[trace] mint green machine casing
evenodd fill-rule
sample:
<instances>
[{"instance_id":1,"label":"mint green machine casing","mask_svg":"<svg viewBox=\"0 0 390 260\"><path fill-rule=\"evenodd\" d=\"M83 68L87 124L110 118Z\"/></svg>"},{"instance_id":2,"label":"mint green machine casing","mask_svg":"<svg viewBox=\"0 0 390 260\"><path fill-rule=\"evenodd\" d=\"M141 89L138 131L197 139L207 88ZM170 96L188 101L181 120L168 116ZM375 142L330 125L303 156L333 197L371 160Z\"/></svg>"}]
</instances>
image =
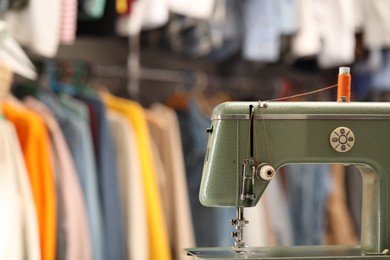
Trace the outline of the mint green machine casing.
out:
<instances>
[{"instance_id":1,"label":"mint green machine casing","mask_svg":"<svg viewBox=\"0 0 390 260\"><path fill-rule=\"evenodd\" d=\"M214 109L205 160L199 197L202 204L209 207L248 207L255 206L269 183L258 177L254 178L250 192L254 193L254 198L250 200L240 198L242 187L242 170L243 160L250 157L250 144L253 139L253 159L255 164L268 163L276 169L288 164L310 164L314 163L337 164L353 164L360 169L363 181L363 199L361 244L353 247L328 246L324 247L288 247L266 248L245 248L246 253L238 253L232 248L201 248L187 249L188 254L203 259L314 259L322 258L333 259L352 259L386 259L390 256L381 254L386 249L390 249L390 103L349 103L327 102L267 102L265 107L260 107L258 102L228 102L219 105ZM251 122L249 111L250 105L254 108L252 140L250 135ZM345 137L338 139L332 139L331 135L340 136L340 128L345 129ZM342 150L337 152L333 147L338 144L344 146Z\"/></svg>"}]
</instances>

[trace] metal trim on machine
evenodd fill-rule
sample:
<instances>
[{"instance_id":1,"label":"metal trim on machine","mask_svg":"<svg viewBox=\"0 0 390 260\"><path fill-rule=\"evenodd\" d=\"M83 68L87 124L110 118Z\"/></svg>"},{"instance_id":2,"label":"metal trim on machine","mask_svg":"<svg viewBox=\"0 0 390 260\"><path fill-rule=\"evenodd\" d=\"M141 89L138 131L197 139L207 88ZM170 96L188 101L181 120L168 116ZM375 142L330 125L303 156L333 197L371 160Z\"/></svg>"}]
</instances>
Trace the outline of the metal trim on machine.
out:
<instances>
[{"instance_id":1,"label":"metal trim on machine","mask_svg":"<svg viewBox=\"0 0 390 260\"><path fill-rule=\"evenodd\" d=\"M348 120L390 120L390 115L376 114L358 114L354 115L348 114L292 114L257 114L253 116L257 120L263 119L268 120L319 120L317 119L326 120L341 120L339 119ZM214 120L250 120L249 115L241 114L224 114L222 115L213 115L211 119Z\"/></svg>"}]
</instances>

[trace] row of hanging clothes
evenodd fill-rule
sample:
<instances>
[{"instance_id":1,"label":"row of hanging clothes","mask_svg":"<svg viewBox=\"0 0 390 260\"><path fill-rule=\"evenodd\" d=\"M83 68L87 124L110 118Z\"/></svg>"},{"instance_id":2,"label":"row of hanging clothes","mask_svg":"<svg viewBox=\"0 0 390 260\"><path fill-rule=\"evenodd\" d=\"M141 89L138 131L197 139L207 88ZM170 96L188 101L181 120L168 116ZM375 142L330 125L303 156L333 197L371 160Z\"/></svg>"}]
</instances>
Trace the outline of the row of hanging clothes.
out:
<instances>
[{"instance_id":1,"label":"row of hanging clothes","mask_svg":"<svg viewBox=\"0 0 390 260\"><path fill-rule=\"evenodd\" d=\"M210 98L201 95L177 93L167 100L166 105L154 104L145 109L137 102L113 96L102 90L97 92L79 81L85 73L79 63L67 63L67 67L55 62L48 62L46 66L50 87L18 85L13 87L13 93L18 99L8 97L2 104L5 119L14 124L31 183L32 194L41 200L35 201L39 231L40 250L43 258L80 259L174 259L186 258L181 249L193 246L232 246L230 219L234 217L235 209L223 208L208 208L201 205L198 198L202 169L207 143L205 131L210 125ZM245 238L248 244L258 246L328 244L356 244L359 236L361 202L356 195L359 185L348 185L352 195L347 198L344 169L337 166L311 165L290 166L280 170L257 207L247 210L250 229ZM295 90L283 80L281 88L286 95ZM38 121L46 139L31 130ZM74 64L74 74L61 75L70 64ZM228 96L219 93L217 103L228 100ZM350 207L351 200L355 201L355 208ZM34 190L41 193L35 195Z\"/></svg>"},{"instance_id":2,"label":"row of hanging clothes","mask_svg":"<svg viewBox=\"0 0 390 260\"><path fill-rule=\"evenodd\" d=\"M13 86L13 95L8 94L12 79L10 70L3 69L4 80L1 87L2 128L1 171L3 177L0 208L3 217L0 222L3 231L1 237L0 259L183 259L182 249L195 245L178 118L173 110L161 104L156 104L146 110L136 102L116 97L104 91L98 92L86 87L57 81L56 65L51 62L48 66L49 89L33 84Z\"/></svg>"},{"instance_id":3,"label":"row of hanging clothes","mask_svg":"<svg viewBox=\"0 0 390 260\"><path fill-rule=\"evenodd\" d=\"M164 34L162 42L171 51L194 58L206 58L216 61L224 61L239 53L245 60L274 63L281 60L288 64L299 58L316 57L321 68L336 67L353 63L356 59L355 47L361 43L367 50L374 52L390 47L390 20L386 12L390 7L390 0L371 1L367 0L334 0L328 1L314 0L247 0L243 1L225 0L199 0L195 2L188 0L101 0L97 1L53 0L49 3L43 0L4 0L0 6L4 19L9 25L11 34L25 47L34 53L46 57L56 57L59 45L74 44L76 37L91 36L102 36L109 37L118 36L131 37L152 29L161 29ZM356 34L363 35L358 40Z\"/></svg>"},{"instance_id":4,"label":"row of hanging clothes","mask_svg":"<svg viewBox=\"0 0 390 260\"><path fill-rule=\"evenodd\" d=\"M0 225L16 235L9 240L7 232L2 233L3 246L0 250L0 259L186 259L182 249L199 245L230 245L230 232L225 233L228 221L234 214L233 209L210 209L199 204L198 195L207 136L204 129L210 125L209 115L200 104L207 104L200 96L195 100L176 95L166 102L178 111L161 104L154 104L145 109L139 103L114 96L103 90L97 92L84 83L87 77L100 69L78 62L47 61L43 63L36 63L35 67L41 69L38 80L13 85L11 94L12 72L7 65L2 70L1 100L2 121L4 128L2 135L5 147L2 151L0 170L4 175L4 184L13 188L1 190L2 203L0 207L5 216ZM18 64L22 69L26 64ZM205 107L210 112L210 105ZM10 66L20 74L24 74Z\"/></svg>"}]
</instances>

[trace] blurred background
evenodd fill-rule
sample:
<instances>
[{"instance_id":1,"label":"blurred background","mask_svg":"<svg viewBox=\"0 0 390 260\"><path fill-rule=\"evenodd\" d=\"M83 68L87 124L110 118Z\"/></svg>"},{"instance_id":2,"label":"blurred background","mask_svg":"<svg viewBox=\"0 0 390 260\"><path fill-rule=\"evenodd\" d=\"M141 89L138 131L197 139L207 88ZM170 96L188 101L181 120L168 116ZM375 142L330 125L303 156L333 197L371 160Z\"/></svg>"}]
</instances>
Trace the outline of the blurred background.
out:
<instances>
[{"instance_id":1,"label":"blurred background","mask_svg":"<svg viewBox=\"0 0 390 260\"><path fill-rule=\"evenodd\" d=\"M188 259L182 249L198 246L232 246L230 219L235 217L235 208L206 208L199 203L198 196L208 135L205 130L210 124L211 111L217 104L227 101L248 101L267 100L310 91L336 84L339 66L351 67L352 83L352 101L388 101L390 94L390 0L77 0L1 0L0 5L0 145L0 259ZM362 188L361 176L356 167L337 165L289 165L279 170L257 207L245 211L250 222L244 239L249 246L359 244ZM300 98L309 101L336 101L335 89Z\"/></svg>"}]
</instances>

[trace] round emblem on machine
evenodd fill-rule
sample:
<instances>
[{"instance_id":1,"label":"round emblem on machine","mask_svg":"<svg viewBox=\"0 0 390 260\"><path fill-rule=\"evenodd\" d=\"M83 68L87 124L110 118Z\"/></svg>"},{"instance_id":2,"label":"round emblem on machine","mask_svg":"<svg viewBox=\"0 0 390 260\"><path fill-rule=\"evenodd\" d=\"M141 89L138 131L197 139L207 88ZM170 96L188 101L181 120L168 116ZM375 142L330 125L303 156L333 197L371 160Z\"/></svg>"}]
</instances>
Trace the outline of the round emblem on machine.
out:
<instances>
[{"instance_id":1,"label":"round emblem on machine","mask_svg":"<svg viewBox=\"0 0 390 260\"><path fill-rule=\"evenodd\" d=\"M353 146L355 142L355 137L353 131L346 127L339 127L335 129L334 129L330 135L330 143L334 150L338 152L346 152L350 150Z\"/></svg>"}]
</instances>

